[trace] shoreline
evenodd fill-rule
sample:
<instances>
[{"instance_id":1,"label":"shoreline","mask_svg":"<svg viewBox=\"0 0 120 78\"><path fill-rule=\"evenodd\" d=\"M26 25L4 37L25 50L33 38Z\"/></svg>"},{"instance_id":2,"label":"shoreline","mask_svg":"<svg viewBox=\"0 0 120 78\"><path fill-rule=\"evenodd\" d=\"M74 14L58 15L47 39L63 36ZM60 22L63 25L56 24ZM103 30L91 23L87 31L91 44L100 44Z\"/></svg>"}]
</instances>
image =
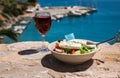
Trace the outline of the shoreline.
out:
<instances>
[{"instance_id":1,"label":"shoreline","mask_svg":"<svg viewBox=\"0 0 120 78\"><path fill-rule=\"evenodd\" d=\"M44 12L50 12L52 20L57 20L58 18L58 20L67 16L77 16L90 15L91 12L94 12L98 10L95 8L80 6L57 6L55 7L42 7L44 8L40 7L39 6L39 11Z\"/></svg>"},{"instance_id":2,"label":"shoreline","mask_svg":"<svg viewBox=\"0 0 120 78\"><path fill-rule=\"evenodd\" d=\"M14 25L21 21L22 19L24 23L24 20L23 19L28 17L31 18L34 16L36 11L39 10L41 12L50 12L51 16L51 19L54 20L58 20L58 22L60 18L61 19L65 17L74 16L72 17L76 16L75 17L77 16L90 15L91 11L92 12L98 11L94 8L81 6L61 6L47 7L41 7L40 4L35 4L37 5L33 7L30 9L35 9L31 12L27 12L27 11L26 9L26 13L22 14L24 15L19 15L19 16L15 18L16 17L11 18L8 22L8 23L5 24L7 25L2 28L6 29L13 28L11 29L16 30L15 33L18 29L20 31L17 32L19 35L23 33L25 28L27 28L27 24L27 22L25 25L26 27L23 28L22 26L20 27L18 27L14 28ZM19 24L17 26L21 26Z\"/></svg>"},{"instance_id":3,"label":"shoreline","mask_svg":"<svg viewBox=\"0 0 120 78\"><path fill-rule=\"evenodd\" d=\"M94 12L98 10L95 8L88 7L82 6L61 6L47 7L41 7L40 4L37 3L35 7L32 7L35 9L31 12L27 12L22 15L20 15L17 17L13 17L7 22L5 26L1 27L0 28L1 29L7 29L12 28L12 26L21 20L22 20L27 17L31 17L32 18L34 16L37 9L41 12L50 12L52 20L58 20L67 16L77 16L90 15L91 12Z\"/></svg>"},{"instance_id":4,"label":"shoreline","mask_svg":"<svg viewBox=\"0 0 120 78\"><path fill-rule=\"evenodd\" d=\"M95 8L86 7L82 6L62 6L48 7L41 7L40 4L36 4L36 6L31 9L35 9L33 11L29 13L29 11L27 14L27 12L23 15L18 16L16 19L18 21L14 21L13 25L12 23L11 26L8 27L11 28L14 27L12 26L19 22L20 24L21 21L25 23L24 25L26 26L30 23L26 23L29 22L32 20L26 21L24 21L24 18L29 18L27 17L32 18L33 18L35 14L35 13L37 10L37 9L41 12L50 12L51 16L51 19L54 20L58 20L68 16L78 16L89 15L89 13L97 11ZM13 28L13 30L20 30L20 33L19 31L16 33L22 34L23 31L24 33L24 29L22 29L22 25L21 27L17 27L19 29L15 29ZM19 26L19 24L17 25Z\"/></svg>"},{"instance_id":5,"label":"shoreline","mask_svg":"<svg viewBox=\"0 0 120 78\"><path fill-rule=\"evenodd\" d=\"M79 6L63 6L49 7L40 7L40 4L36 4L36 6L30 9L35 9L29 13L27 13L23 15L22 15L18 18L22 18L20 22L20 20L17 20L21 23L22 22L26 24L24 24L25 26L25 28L23 28L23 25L19 24L15 26L17 27L12 30L16 30L14 31L18 33L18 34L22 34L24 31L24 30L27 26L29 23L26 23L31 21L31 19L27 21L24 20L24 18L33 18L35 14L35 13L38 9L40 12L50 12L51 16L51 19L54 20L58 20L68 16L68 17L71 16L78 16L89 15L90 12L93 12L97 10L94 8Z\"/></svg>"}]
</instances>

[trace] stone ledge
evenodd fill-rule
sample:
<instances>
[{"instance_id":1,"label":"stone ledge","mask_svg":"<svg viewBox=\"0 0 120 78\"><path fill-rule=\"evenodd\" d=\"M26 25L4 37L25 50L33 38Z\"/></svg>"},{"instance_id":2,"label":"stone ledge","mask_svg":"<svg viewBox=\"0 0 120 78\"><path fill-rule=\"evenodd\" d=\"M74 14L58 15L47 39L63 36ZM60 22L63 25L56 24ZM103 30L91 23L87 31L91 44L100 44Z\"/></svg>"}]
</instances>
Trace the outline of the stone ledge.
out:
<instances>
[{"instance_id":1,"label":"stone ledge","mask_svg":"<svg viewBox=\"0 0 120 78\"><path fill-rule=\"evenodd\" d=\"M80 65L76 65L76 66L66 64L59 61L54 58L49 51L44 53L39 52L38 54L35 50L41 46L41 42L17 42L19 43L7 44L0 44L0 78L81 78L79 77L84 78L119 78L120 76L120 43L115 43L114 45L110 45L107 43L101 44L99 47L102 49L97 53L96 53L94 57L90 60ZM27 51L31 53L28 54L24 54L22 55L19 53L25 52ZM46 46L50 43L46 42Z\"/></svg>"}]
</instances>

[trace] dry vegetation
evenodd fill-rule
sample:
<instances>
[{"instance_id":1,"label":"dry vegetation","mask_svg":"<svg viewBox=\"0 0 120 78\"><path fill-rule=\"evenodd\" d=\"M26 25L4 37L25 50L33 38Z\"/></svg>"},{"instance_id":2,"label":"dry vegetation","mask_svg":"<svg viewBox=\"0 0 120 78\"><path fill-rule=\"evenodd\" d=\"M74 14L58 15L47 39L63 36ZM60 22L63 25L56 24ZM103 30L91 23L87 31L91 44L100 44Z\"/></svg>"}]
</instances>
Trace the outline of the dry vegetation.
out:
<instances>
[{"instance_id":1,"label":"dry vegetation","mask_svg":"<svg viewBox=\"0 0 120 78\"><path fill-rule=\"evenodd\" d=\"M0 0L0 27L4 26L10 23L11 23L17 19L14 19L20 15L24 14L24 13L27 8L27 6L31 5L34 6L35 6L36 2L36 0L27 0L29 1L21 0Z\"/></svg>"}]
</instances>

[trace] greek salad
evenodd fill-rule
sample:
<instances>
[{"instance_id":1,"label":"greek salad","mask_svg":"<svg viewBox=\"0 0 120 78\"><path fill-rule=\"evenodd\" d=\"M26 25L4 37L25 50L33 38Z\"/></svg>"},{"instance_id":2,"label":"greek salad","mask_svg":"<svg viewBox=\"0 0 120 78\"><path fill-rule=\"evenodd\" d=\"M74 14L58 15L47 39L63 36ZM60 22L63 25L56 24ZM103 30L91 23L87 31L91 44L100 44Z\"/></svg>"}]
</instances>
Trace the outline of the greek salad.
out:
<instances>
[{"instance_id":1,"label":"greek salad","mask_svg":"<svg viewBox=\"0 0 120 78\"><path fill-rule=\"evenodd\" d=\"M68 41L64 40L60 40L56 41L54 51L59 53L72 54L82 54L89 53L95 50L96 48L97 50L97 46L91 42L90 42L86 40L76 39L75 39Z\"/></svg>"}]
</instances>

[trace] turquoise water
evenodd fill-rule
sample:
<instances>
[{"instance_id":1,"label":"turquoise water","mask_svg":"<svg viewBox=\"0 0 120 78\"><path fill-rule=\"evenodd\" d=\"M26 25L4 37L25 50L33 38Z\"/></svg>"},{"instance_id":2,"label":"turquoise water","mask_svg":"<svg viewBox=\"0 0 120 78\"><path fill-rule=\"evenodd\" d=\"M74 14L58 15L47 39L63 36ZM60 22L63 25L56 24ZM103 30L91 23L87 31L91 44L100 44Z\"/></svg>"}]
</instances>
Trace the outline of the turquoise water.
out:
<instances>
[{"instance_id":1,"label":"turquoise water","mask_svg":"<svg viewBox=\"0 0 120 78\"><path fill-rule=\"evenodd\" d=\"M113 37L120 28L120 4L120 0L93 0L92 1L94 1L94 7L96 7L98 11L89 15L90 16L74 17L67 17L59 21L60 22L54 21L52 23L51 28L46 35L46 41L52 42L53 41L60 39L64 39L64 35L67 34L74 32L76 38L88 39L96 41L102 41L110 38ZM60 1L52 0L38 0L42 7L47 6L63 6L78 5L83 4L81 5L88 6L92 6L91 3L91 0L86 0L82 0L82 2L81 4L80 2L81 0L58 0ZM24 31L22 35L20 35L19 41L37 41L41 40L41 37L39 33L34 26L34 24L33 22L28 25L26 30Z\"/></svg>"}]
</instances>

